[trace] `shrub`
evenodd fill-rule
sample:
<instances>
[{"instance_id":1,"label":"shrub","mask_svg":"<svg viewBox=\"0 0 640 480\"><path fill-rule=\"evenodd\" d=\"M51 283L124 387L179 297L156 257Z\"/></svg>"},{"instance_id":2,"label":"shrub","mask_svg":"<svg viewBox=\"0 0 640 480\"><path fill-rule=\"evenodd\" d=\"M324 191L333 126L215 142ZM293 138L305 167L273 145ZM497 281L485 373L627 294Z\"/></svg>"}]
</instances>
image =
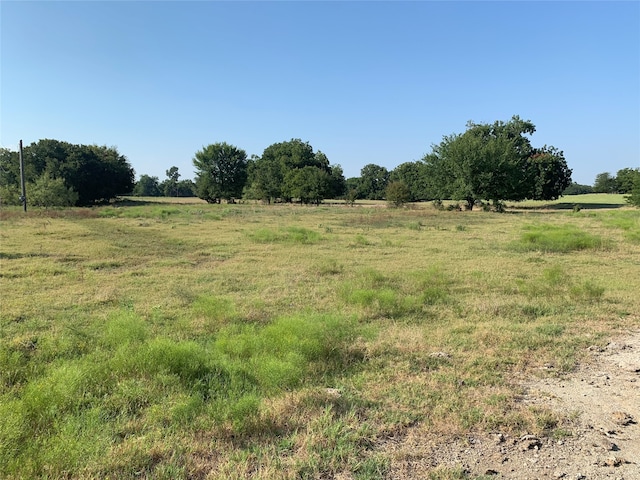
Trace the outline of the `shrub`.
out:
<instances>
[{"instance_id":1,"label":"shrub","mask_svg":"<svg viewBox=\"0 0 640 480\"><path fill-rule=\"evenodd\" d=\"M34 206L51 207L55 206L60 207L66 207L75 205L77 203L79 196L72 188L66 186L63 178L52 178L49 174L44 173L32 184L28 188L27 200L29 204Z\"/></svg>"},{"instance_id":2,"label":"shrub","mask_svg":"<svg viewBox=\"0 0 640 480\"><path fill-rule=\"evenodd\" d=\"M387 186L385 194L388 204L393 207L397 208L401 207L405 204L411 200L411 194L409 189L403 182L397 181L393 181Z\"/></svg>"},{"instance_id":3,"label":"shrub","mask_svg":"<svg viewBox=\"0 0 640 480\"><path fill-rule=\"evenodd\" d=\"M625 198L628 203L636 207L640 207L640 170L635 175L633 181L633 185L629 195Z\"/></svg>"}]
</instances>

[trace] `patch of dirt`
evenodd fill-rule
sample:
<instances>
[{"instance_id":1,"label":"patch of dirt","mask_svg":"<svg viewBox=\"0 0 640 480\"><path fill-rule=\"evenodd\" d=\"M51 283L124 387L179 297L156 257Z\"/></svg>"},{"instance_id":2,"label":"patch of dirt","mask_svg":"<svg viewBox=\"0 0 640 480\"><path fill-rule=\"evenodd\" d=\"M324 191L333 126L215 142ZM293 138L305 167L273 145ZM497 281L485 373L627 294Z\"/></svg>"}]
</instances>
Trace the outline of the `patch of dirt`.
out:
<instances>
[{"instance_id":1,"label":"patch of dirt","mask_svg":"<svg viewBox=\"0 0 640 480\"><path fill-rule=\"evenodd\" d=\"M547 479L597 480L602 479L640 480L640 330L610 343L604 348L593 346L589 348L590 359L568 376L530 380L523 385L527 394L521 400L530 406L546 408L567 421L566 434L555 438L530 435L515 438L500 432L471 435L464 439L431 438L424 432L415 429L399 439L386 441L383 450L392 457L390 478L399 479L425 478L437 468L461 469L471 477L482 476L518 480Z\"/></svg>"}]
</instances>

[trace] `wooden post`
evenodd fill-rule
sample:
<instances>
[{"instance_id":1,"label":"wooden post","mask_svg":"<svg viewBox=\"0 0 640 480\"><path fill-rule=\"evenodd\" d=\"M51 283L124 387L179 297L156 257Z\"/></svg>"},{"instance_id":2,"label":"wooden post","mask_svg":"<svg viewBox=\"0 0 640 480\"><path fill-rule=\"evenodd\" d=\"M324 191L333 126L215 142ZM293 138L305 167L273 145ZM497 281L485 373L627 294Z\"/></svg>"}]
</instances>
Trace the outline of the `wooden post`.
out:
<instances>
[{"instance_id":1,"label":"wooden post","mask_svg":"<svg viewBox=\"0 0 640 480\"><path fill-rule=\"evenodd\" d=\"M27 203L26 192L25 179L24 170L23 151L23 147L22 140L20 140L19 145L19 153L20 171L21 187L22 193L20 199L23 205L24 212L27 212Z\"/></svg>"}]
</instances>

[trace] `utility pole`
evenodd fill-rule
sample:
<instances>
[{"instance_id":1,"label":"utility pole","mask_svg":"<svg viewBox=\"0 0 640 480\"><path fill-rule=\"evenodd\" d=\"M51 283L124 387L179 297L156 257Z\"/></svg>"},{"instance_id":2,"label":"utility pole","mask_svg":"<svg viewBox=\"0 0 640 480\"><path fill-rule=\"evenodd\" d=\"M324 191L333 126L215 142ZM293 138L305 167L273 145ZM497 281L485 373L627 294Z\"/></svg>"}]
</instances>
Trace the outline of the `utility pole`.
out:
<instances>
[{"instance_id":1,"label":"utility pole","mask_svg":"<svg viewBox=\"0 0 640 480\"><path fill-rule=\"evenodd\" d=\"M27 211L27 203L26 192L25 179L24 170L23 151L23 147L22 140L20 140L19 145L19 151L20 173L21 185L22 193L20 199L23 205L23 209L26 214Z\"/></svg>"}]
</instances>

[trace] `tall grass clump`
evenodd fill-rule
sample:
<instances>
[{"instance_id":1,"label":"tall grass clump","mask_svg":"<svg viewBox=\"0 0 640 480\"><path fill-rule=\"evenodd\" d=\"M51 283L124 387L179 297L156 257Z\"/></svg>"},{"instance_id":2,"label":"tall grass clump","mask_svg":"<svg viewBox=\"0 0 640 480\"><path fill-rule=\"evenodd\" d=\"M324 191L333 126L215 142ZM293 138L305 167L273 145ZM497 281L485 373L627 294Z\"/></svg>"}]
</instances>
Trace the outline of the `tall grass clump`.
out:
<instances>
[{"instance_id":1,"label":"tall grass clump","mask_svg":"<svg viewBox=\"0 0 640 480\"><path fill-rule=\"evenodd\" d=\"M339 292L341 299L348 304L358 306L365 310L367 316L397 318L423 313L432 306L449 302L452 282L439 270L435 268L431 268L424 271L411 272L401 275L386 275L371 269L367 269L359 273L356 278L343 284Z\"/></svg>"},{"instance_id":2,"label":"tall grass clump","mask_svg":"<svg viewBox=\"0 0 640 480\"><path fill-rule=\"evenodd\" d=\"M335 374L343 375L360 357L354 345L359 330L354 319L336 315L301 314L279 318L265 326L237 323L223 326L211 341L200 342L155 336L143 320L130 311L120 311L108 319L89 353L72 360L52 363L41 375L26 382L22 388L5 391L0 397L0 476L10 476L18 472L29 477L64 476L82 463L103 455L109 456L133 439L168 425L187 429L206 424L210 429L238 434L258 434L271 425L261 423L261 410L264 399L304 386L324 385ZM124 436L118 433L123 427L129 432Z\"/></svg>"},{"instance_id":3,"label":"tall grass clump","mask_svg":"<svg viewBox=\"0 0 640 480\"><path fill-rule=\"evenodd\" d=\"M640 244L640 211L619 211L617 212L607 212L607 214L600 217L605 224L606 225L621 229L625 232L625 238L632 243L636 244Z\"/></svg>"},{"instance_id":4,"label":"tall grass clump","mask_svg":"<svg viewBox=\"0 0 640 480\"><path fill-rule=\"evenodd\" d=\"M576 227L569 225L558 226L547 224L533 225L525 227L525 231L521 236L520 240L513 245L516 250L523 251L539 251L547 253L567 253L573 251L592 249L604 249L608 247L609 243L600 237L595 235L590 234Z\"/></svg>"},{"instance_id":5,"label":"tall grass clump","mask_svg":"<svg viewBox=\"0 0 640 480\"><path fill-rule=\"evenodd\" d=\"M256 243L282 243L305 244L313 244L317 243L321 240L321 236L318 232L302 227L287 227L277 231L267 228L259 228L253 232L249 233L249 237Z\"/></svg>"},{"instance_id":6,"label":"tall grass clump","mask_svg":"<svg viewBox=\"0 0 640 480\"><path fill-rule=\"evenodd\" d=\"M295 316L280 318L262 329L252 325L241 325L231 326L221 331L215 343L217 351L226 356L233 365L246 374L254 378L263 391L271 393L292 388L348 366L352 360L350 347L353 343L357 331L354 320L338 316L308 314L300 314Z\"/></svg>"},{"instance_id":7,"label":"tall grass clump","mask_svg":"<svg viewBox=\"0 0 640 480\"><path fill-rule=\"evenodd\" d=\"M230 299L218 296L204 295L197 298L192 305L192 311L196 317L202 317L208 323L218 326L236 321L239 317L234 304Z\"/></svg>"},{"instance_id":8,"label":"tall grass clump","mask_svg":"<svg viewBox=\"0 0 640 480\"><path fill-rule=\"evenodd\" d=\"M586 280L582 281L571 277L560 266L556 265L551 267L544 269L539 276L531 279L520 279L516 280L516 285L519 292L531 298L560 301L566 298L583 303L596 302L601 300L604 295L605 289L591 280ZM528 309L533 308L528 305Z\"/></svg>"}]
</instances>

